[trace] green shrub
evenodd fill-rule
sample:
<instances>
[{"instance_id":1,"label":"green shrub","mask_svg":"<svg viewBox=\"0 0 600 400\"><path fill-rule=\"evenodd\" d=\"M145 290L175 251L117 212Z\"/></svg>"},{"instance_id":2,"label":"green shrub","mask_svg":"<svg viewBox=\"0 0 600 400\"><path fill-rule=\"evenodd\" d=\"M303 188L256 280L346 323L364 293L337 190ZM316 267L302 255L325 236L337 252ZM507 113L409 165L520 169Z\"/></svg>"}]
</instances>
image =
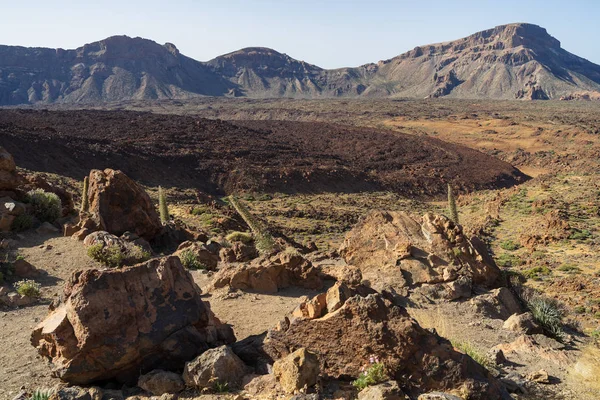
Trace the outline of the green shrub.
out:
<instances>
[{"instance_id":1,"label":"green shrub","mask_svg":"<svg viewBox=\"0 0 600 400\"><path fill-rule=\"evenodd\" d=\"M527 305L534 318L543 328L546 332L561 342L564 337L563 324L564 312L563 308L558 301L539 295L534 295L527 299L526 298Z\"/></svg>"},{"instance_id":2,"label":"green shrub","mask_svg":"<svg viewBox=\"0 0 600 400\"><path fill-rule=\"evenodd\" d=\"M570 234L569 239L576 240L585 240L589 238L591 238L592 234L589 230L581 230L573 229L572 233Z\"/></svg>"},{"instance_id":3,"label":"green shrub","mask_svg":"<svg viewBox=\"0 0 600 400\"><path fill-rule=\"evenodd\" d=\"M41 287L40 284L32 280L23 280L15 283L16 292L22 295L30 297L40 297L40 291Z\"/></svg>"},{"instance_id":4,"label":"green shrub","mask_svg":"<svg viewBox=\"0 0 600 400\"><path fill-rule=\"evenodd\" d=\"M217 379L214 384L214 391L217 393L225 393L229 392L229 387L227 382L219 382Z\"/></svg>"},{"instance_id":5,"label":"green shrub","mask_svg":"<svg viewBox=\"0 0 600 400\"><path fill-rule=\"evenodd\" d=\"M364 389L369 386L378 384L388 379L385 370L384 364L378 361L377 357L371 356L370 359L370 365L363 370L360 375L356 380L352 382L352 385L358 389L359 391Z\"/></svg>"},{"instance_id":6,"label":"green shrub","mask_svg":"<svg viewBox=\"0 0 600 400\"><path fill-rule=\"evenodd\" d=\"M567 273L577 273L581 272L581 269L575 265L574 264L564 263L566 264L562 264L558 269L560 271Z\"/></svg>"},{"instance_id":7,"label":"green shrub","mask_svg":"<svg viewBox=\"0 0 600 400\"><path fill-rule=\"evenodd\" d=\"M207 269L207 267L202 263L200 261L195 253L192 250L188 249L182 252L179 257L182 264L185 268L192 270Z\"/></svg>"},{"instance_id":8,"label":"green shrub","mask_svg":"<svg viewBox=\"0 0 600 400\"><path fill-rule=\"evenodd\" d=\"M89 247L87 252L89 257L109 267L116 268L121 267L125 258L122 249L116 245L106 246L102 243L98 243Z\"/></svg>"},{"instance_id":9,"label":"green shrub","mask_svg":"<svg viewBox=\"0 0 600 400\"><path fill-rule=\"evenodd\" d=\"M48 389L36 389L34 393L30 396L28 400L48 400L52 394L52 390Z\"/></svg>"},{"instance_id":10,"label":"green shrub","mask_svg":"<svg viewBox=\"0 0 600 400\"><path fill-rule=\"evenodd\" d=\"M470 342L456 341L450 341L454 347L470 357L479 364L489 370L493 365L490 359L486 355L475 348Z\"/></svg>"},{"instance_id":11,"label":"green shrub","mask_svg":"<svg viewBox=\"0 0 600 400\"><path fill-rule=\"evenodd\" d=\"M503 253L498 256L496 261L499 266L508 268L518 266L522 264L522 260L518 257L512 254L504 253Z\"/></svg>"},{"instance_id":12,"label":"green shrub","mask_svg":"<svg viewBox=\"0 0 600 400\"><path fill-rule=\"evenodd\" d=\"M236 231L231 233L226 236L226 240L231 241L229 242L234 242L238 241L247 244L251 243L253 240L253 238L251 234L244 232L240 232Z\"/></svg>"},{"instance_id":13,"label":"green shrub","mask_svg":"<svg viewBox=\"0 0 600 400\"><path fill-rule=\"evenodd\" d=\"M32 208L34 216L43 222L53 222L61 216L62 212L62 206L60 198L56 194L47 192L41 189L36 189L28 192L28 201Z\"/></svg>"},{"instance_id":14,"label":"green shrub","mask_svg":"<svg viewBox=\"0 0 600 400\"><path fill-rule=\"evenodd\" d=\"M519 250L517 249L521 248L520 244L516 243L511 240L506 240L500 243L500 247L505 250L510 251Z\"/></svg>"},{"instance_id":15,"label":"green shrub","mask_svg":"<svg viewBox=\"0 0 600 400\"><path fill-rule=\"evenodd\" d=\"M148 260L152 256L149 252L145 250L141 247L136 245L134 245L127 249L126 258L124 262L126 265L130 265L140 263Z\"/></svg>"},{"instance_id":16,"label":"green shrub","mask_svg":"<svg viewBox=\"0 0 600 400\"><path fill-rule=\"evenodd\" d=\"M550 269L546 266L537 266L530 269L526 270L523 271L523 275L526 277L530 279L536 280L540 280L544 277L546 276L550 276L552 273Z\"/></svg>"},{"instance_id":17,"label":"green shrub","mask_svg":"<svg viewBox=\"0 0 600 400\"><path fill-rule=\"evenodd\" d=\"M33 217L30 215L26 214L22 214L17 216L16 216L11 225L11 230L17 232L22 232L32 228L33 224Z\"/></svg>"},{"instance_id":18,"label":"green shrub","mask_svg":"<svg viewBox=\"0 0 600 400\"><path fill-rule=\"evenodd\" d=\"M586 310L585 306L581 305L574 307L574 312L578 314L583 314L587 311Z\"/></svg>"}]
</instances>

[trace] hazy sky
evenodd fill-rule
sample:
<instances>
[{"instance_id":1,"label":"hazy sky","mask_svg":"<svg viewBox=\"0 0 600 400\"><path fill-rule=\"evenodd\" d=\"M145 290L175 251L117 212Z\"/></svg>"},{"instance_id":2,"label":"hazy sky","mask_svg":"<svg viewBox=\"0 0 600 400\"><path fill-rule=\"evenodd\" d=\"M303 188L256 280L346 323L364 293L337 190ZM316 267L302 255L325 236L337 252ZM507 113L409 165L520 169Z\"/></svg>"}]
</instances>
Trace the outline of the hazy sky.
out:
<instances>
[{"instance_id":1,"label":"hazy sky","mask_svg":"<svg viewBox=\"0 0 600 400\"><path fill-rule=\"evenodd\" d=\"M411 1L373 0L369 1L347 0L278 0L172 0L168 1L146 0L100 0L95 2L82 0L0 0L0 44L47 47L73 48L114 35L124 34L152 39L160 43L173 42L183 54L201 61L244 47L257 46L270 47L298 59L327 68L359 65L393 57L419 45L456 39L497 25L514 22L529 22L545 27L551 35L559 39L566 50L600 64L600 0L581 0L559 1L553 0L451 1L423 0Z\"/></svg>"}]
</instances>

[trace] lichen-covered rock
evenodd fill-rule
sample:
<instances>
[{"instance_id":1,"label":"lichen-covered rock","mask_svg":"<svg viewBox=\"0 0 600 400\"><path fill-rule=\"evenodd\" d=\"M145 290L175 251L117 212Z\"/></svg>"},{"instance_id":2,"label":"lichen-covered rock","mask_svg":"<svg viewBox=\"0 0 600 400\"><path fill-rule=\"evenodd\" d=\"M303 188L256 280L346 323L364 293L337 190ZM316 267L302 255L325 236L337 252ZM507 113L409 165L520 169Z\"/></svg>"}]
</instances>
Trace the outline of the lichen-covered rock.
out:
<instances>
[{"instance_id":1,"label":"lichen-covered rock","mask_svg":"<svg viewBox=\"0 0 600 400\"><path fill-rule=\"evenodd\" d=\"M364 218L348 233L340 251L347 263L361 269L363 279L372 287L379 291L387 291L407 295L410 290L426 285L439 285L430 294L440 293L441 298L457 298L465 295L467 290L462 283L459 288L445 285L462 277L468 278L461 283L471 282L475 285L490 287L494 285L500 276L500 271L484 248L476 238L469 239L463 232L461 227L444 216L427 213L418 221L405 212L391 212L375 211Z\"/></svg>"},{"instance_id":2,"label":"lichen-covered rock","mask_svg":"<svg viewBox=\"0 0 600 400\"><path fill-rule=\"evenodd\" d=\"M177 257L166 257L119 270L85 270L76 272L65 286L64 302L51 312L32 334L32 343L41 355L51 360L55 374L64 381L77 384L85 384L110 379L115 379L126 382L135 382L139 374L155 369L183 369L184 363L209 348L235 341L231 327L221 324L200 297L200 291L190 275L182 266Z\"/></svg>"},{"instance_id":3,"label":"lichen-covered rock","mask_svg":"<svg viewBox=\"0 0 600 400\"><path fill-rule=\"evenodd\" d=\"M303 348L297 350L285 357L276 361L273 366L273 374L286 393L294 393L306 387L314 386L317 382L319 374L319 363L316 355Z\"/></svg>"},{"instance_id":4,"label":"lichen-covered rock","mask_svg":"<svg viewBox=\"0 0 600 400\"><path fill-rule=\"evenodd\" d=\"M220 269L213 279L213 287L218 288L228 286L232 289L252 290L263 293L275 293L278 289L293 286L297 286L312 289L321 289L323 283L318 271L310 262L300 255L284 253L280 253L272 257L258 258L249 263L240 265L229 265Z\"/></svg>"},{"instance_id":5,"label":"lichen-covered rock","mask_svg":"<svg viewBox=\"0 0 600 400\"><path fill-rule=\"evenodd\" d=\"M142 187L122 172L109 169L102 170L91 170L89 177L89 187L88 191L89 205L89 213L98 230L102 230L119 236L128 231L132 232L150 241L161 231L162 226L154 205L149 196Z\"/></svg>"},{"instance_id":6,"label":"lichen-covered rock","mask_svg":"<svg viewBox=\"0 0 600 400\"><path fill-rule=\"evenodd\" d=\"M183 375L183 378L187 386L200 389L207 388L213 388L216 382L223 384L227 384L229 388L236 388L241 385L242 379L247 372L247 367L239 357L227 346L222 346L206 351L191 361L186 363Z\"/></svg>"}]
</instances>

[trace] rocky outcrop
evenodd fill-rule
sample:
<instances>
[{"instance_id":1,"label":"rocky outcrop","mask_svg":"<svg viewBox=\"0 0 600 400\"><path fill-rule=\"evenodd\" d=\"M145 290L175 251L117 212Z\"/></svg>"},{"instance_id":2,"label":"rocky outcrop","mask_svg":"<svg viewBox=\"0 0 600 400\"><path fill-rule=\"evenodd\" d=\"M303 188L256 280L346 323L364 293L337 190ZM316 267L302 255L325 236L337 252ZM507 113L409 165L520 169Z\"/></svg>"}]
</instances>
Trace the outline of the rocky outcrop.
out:
<instances>
[{"instance_id":1,"label":"rocky outcrop","mask_svg":"<svg viewBox=\"0 0 600 400\"><path fill-rule=\"evenodd\" d=\"M0 190L11 191L16 188L20 181L19 176L16 171L16 165L13 158L11 154L6 151L3 147L0 147Z\"/></svg>"},{"instance_id":2,"label":"rocky outcrop","mask_svg":"<svg viewBox=\"0 0 600 400\"><path fill-rule=\"evenodd\" d=\"M189 273L184 270L177 257L167 257L120 270L86 270L75 273L65 287L64 302L50 312L46 319L32 332L32 343L41 355L49 359L52 363L54 373L64 381L77 384L85 384L114 378L121 381L135 382L139 374L156 369L182 369L185 362L211 347L235 341L231 328L220 323L201 299L199 290Z\"/></svg>"},{"instance_id":3,"label":"rocky outcrop","mask_svg":"<svg viewBox=\"0 0 600 400\"><path fill-rule=\"evenodd\" d=\"M310 262L300 255L283 252L271 257L258 258L249 263L240 265L227 265L221 268L214 278L212 285L216 288L228 287L232 289L251 290L263 293L275 293L281 288L296 286L312 289L320 289L323 283L318 271Z\"/></svg>"},{"instance_id":4,"label":"rocky outcrop","mask_svg":"<svg viewBox=\"0 0 600 400\"><path fill-rule=\"evenodd\" d=\"M469 239L463 232L462 228L444 216L428 213L418 220L403 212L389 212L377 211L371 213L358 223L347 235L340 251L347 263L360 268L364 281L377 290L407 295L411 292L418 292L432 298L451 299L470 296L471 284L489 287L494 285L500 276L500 271L477 237Z\"/></svg>"},{"instance_id":5,"label":"rocky outcrop","mask_svg":"<svg viewBox=\"0 0 600 400\"><path fill-rule=\"evenodd\" d=\"M296 319L270 331L263 343L263 351L275 360L292 353L294 349L304 348L317 355L322 375L329 378L358 377L371 355L376 355L385 366L391 378L404 384L403 388L410 396L434 390L462 389L467 391L471 399L499 399L506 395L500 384L481 366L467 356L455 351L449 342L422 328L409 316L404 308L392 305L376 293L365 297L355 296L347 300L341 308L320 318L312 319Z\"/></svg>"},{"instance_id":6,"label":"rocky outcrop","mask_svg":"<svg viewBox=\"0 0 600 400\"><path fill-rule=\"evenodd\" d=\"M97 230L102 230L119 236L129 231L147 240L152 240L156 234L161 231L162 226L154 205L149 196L142 187L128 177L123 172L110 169L102 170L91 170L89 177L89 189L88 193L89 203L89 214Z\"/></svg>"}]
</instances>

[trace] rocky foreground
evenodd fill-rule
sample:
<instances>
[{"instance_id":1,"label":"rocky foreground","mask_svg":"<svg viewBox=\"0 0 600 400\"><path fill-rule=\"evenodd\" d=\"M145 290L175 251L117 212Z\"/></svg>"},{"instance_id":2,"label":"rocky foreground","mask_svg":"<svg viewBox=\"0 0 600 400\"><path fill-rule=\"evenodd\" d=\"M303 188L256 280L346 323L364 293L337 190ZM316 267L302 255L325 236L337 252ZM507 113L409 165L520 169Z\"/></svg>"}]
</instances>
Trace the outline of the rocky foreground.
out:
<instances>
[{"instance_id":1,"label":"rocky foreground","mask_svg":"<svg viewBox=\"0 0 600 400\"><path fill-rule=\"evenodd\" d=\"M11 260L15 246L35 233L50 235L60 227L65 240L86 251L97 263L90 268L76 269L31 335L31 342L55 376L49 399L166 399L226 396L238 399L320 399L504 399L576 391L565 371L579 362L584 339L574 330L552 331L528 310L532 306L517 283L503 275L481 241L447 218L429 213L419 217L401 212L376 211L363 218L348 235L339 252L320 253L312 246L300 246L279 236L264 244L265 232L256 232L257 222L244 218L253 234L238 232L221 238L160 217L147 193L124 173L112 170L92 170L87 179L87 201L76 217L66 209L67 218L42 223L31 202L31 194L24 196L25 180L16 172L11 156L4 152L2 184L7 196L0 217L12 223L3 230L2 252ZM295 287L313 290L316 295L299 300L295 309L276 317L280 321L262 333L237 339L231 325L221 321L215 306L265 293L276 299L278 293ZM452 337L443 337L441 326L431 323L431 317L457 306L449 318L490 339L485 353ZM2 290L12 297L39 303L41 294L23 293L17 281L26 273L49 274L32 266L12 269ZM14 230L15 209L33 217L30 225L17 234ZM7 301L7 307L19 314L21 303ZM14 399L28 399L34 390L28 389Z\"/></svg>"}]
</instances>

